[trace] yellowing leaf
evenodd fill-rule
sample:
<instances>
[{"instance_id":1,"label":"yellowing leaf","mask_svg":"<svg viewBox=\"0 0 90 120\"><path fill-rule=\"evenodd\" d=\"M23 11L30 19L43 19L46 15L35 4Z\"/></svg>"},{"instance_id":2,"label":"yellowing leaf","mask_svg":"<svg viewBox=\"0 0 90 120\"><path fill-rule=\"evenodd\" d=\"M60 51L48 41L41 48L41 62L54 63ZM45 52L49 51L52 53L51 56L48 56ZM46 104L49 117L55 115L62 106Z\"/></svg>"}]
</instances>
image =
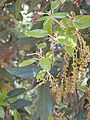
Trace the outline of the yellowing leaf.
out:
<instances>
[{"instance_id":1,"label":"yellowing leaf","mask_svg":"<svg viewBox=\"0 0 90 120\"><path fill-rule=\"evenodd\" d=\"M13 90L13 87L9 84L2 82L0 82L0 88L3 90L7 90L8 91Z\"/></svg>"},{"instance_id":2,"label":"yellowing leaf","mask_svg":"<svg viewBox=\"0 0 90 120\"><path fill-rule=\"evenodd\" d=\"M3 101L7 95L7 92L9 92L5 89L1 91L3 92L0 94L0 101Z\"/></svg>"},{"instance_id":3,"label":"yellowing leaf","mask_svg":"<svg viewBox=\"0 0 90 120\"><path fill-rule=\"evenodd\" d=\"M49 120L54 120L54 119L53 115L50 115L48 119Z\"/></svg>"}]
</instances>

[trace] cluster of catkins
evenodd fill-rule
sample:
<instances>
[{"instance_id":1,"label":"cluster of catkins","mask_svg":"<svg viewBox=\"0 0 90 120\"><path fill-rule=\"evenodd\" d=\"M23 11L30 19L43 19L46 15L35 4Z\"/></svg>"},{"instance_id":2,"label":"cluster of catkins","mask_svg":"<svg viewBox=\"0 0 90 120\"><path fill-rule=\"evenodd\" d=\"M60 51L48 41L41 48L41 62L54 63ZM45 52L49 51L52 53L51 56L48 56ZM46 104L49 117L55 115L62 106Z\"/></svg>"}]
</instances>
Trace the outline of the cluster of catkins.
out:
<instances>
[{"instance_id":1,"label":"cluster of catkins","mask_svg":"<svg viewBox=\"0 0 90 120\"><path fill-rule=\"evenodd\" d=\"M51 84L52 88L51 89L51 93L55 96L56 102L56 103L60 103L63 99L64 101L64 97L66 100L65 96L66 96L70 93L74 94L73 93L77 90L78 85L80 85L84 79L83 76L83 72L85 72L86 67L87 69L88 63L89 61L90 63L90 50L89 46L86 45L86 43L82 37L81 38L80 44L78 44L74 52L74 54L72 58L69 57L67 53L64 54L65 66L64 64L62 78L60 81L60 82L59 86L58 83L53 80L51 80ZM57 82L57 79L56 80Z\"/></svg>"}]
</instances>

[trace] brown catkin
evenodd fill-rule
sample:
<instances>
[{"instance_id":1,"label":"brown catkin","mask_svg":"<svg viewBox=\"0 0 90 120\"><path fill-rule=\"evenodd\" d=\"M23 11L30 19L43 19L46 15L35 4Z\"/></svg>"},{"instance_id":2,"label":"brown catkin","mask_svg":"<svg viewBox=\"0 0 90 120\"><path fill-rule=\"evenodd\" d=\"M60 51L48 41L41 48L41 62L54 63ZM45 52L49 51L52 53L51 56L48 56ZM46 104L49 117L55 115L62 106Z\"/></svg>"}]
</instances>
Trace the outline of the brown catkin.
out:
<instances>
[{"instance_id":1,"label":"brown catkin","mask_svg":"<svg viewBox=\"0 0 90 120\"><path fill-rule=\"evenodd\" d=\"M62 101L63 91L63 83L62 81L60 87L57 88L56 99L56 103L58 104Z\"/></svg>"},{"instance_id":2,"label":"brown catkin","mask_svg":"<svg viewBox=\"0 0 90 120\"><path fill-rule=\"evenodd\" d=\"M53 81L51 82L52 90L51 88L52 93L56 94L56 102L59 103L62 101L64 101L64 97L62 96L65 96L65 99L68 97L69 93L73 93L77 90L77 86L83 81L85 77L84 76L85 71L88 64L89 61L90 63L90 50L89 46L87 46L85 41L84 40L80 35L79 38L80 44L77 43L77 46L74 51L73 57L71 59L67 53L64 54L64 58L65 64L63 68L62 78L60 82L61 82L59 86L58 83L58 82L57 83L53 83ZM56 80L59 81L59 77L58 80Z\"/></svg>"},{"instance_id":3,"label":"brown catkin","mask_svg":"<svg viewBox=\"0 0 90 120\"><path fill-rule=\"evenodd\" d=\"M50 79L50 87L51 89L50 90L53 97L53 100L56 101L56 93L57 89L56 82L54 79Z\"/></svg>"},{"instance_id":4,"label":"brown catkin","mask_svg":"<svg viewBox=\"0 0 90 120\"><path fill-rule=\"evenodd\" d=\"M67 94L71 91L71 84L70 77L68 77L66 81L66 84L64 93Z\"/></svg>"}]
</instances>

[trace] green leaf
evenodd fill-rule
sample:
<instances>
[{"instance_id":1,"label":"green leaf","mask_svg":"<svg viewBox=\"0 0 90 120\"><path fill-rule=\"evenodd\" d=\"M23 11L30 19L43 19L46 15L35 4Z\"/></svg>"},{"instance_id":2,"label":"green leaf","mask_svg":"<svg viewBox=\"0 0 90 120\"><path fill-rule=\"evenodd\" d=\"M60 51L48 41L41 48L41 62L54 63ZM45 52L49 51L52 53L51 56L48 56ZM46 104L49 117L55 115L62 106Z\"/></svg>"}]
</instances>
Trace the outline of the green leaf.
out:
<instances>
[{"instance_id":1,"label":"green leaf","mask_svg":"<svg viewBox=\"0 0 90 120\"><path fill-rule=\"evenodd\" d=\"M39 21L43 21L48 19L50 17L48 16L42 16L37 20Z\"/></svg>"},{"instance_id":2,"label":"green leaf","mask_svg":"<svg viewBox=\"0 0 90 120\"><path fill-rule=\"evenodd\" d=\"M63 24L67 27L74 27L78 29L84 29L89 27L90 25L90 16L88 15L79 16L81 15L77 16L76 17L76 21L74 22L69 19L70 18L65 18L62 20Z\"/></svg>"},{"instance_id":3,"label":"green leaf","mask_svg":"<svg viewBox=\"0 0 90 120\"><path fill-rule=\"evenodd\" d=\"M58 0L54 0L56 1L52 1L51 4L51 9L57 9L60 5L60 1Z\"/></svg>"},{"instance_id":4,"label":"green leaf","mask_svg":"<svg viewBox=\"0 0 90 120\"><path fill-rule=\"evenodd\" d=\"M0 101L0 106L5 107L9 106L10 105L6 102L4 102Z\"/></svg>"},{"instance_id":5,"label":"green leaf","mask_svg":"<svg viewBox=\"0 0 90 120\"><path fill-rule=\"evenodd\" d=\"M54 55L54 51L49 51L46 53L46 57L50 60L52 65L54 64L55 59Z\"/></svg>"},{"instance_id":6,"label":"green leaf","mask_svg":"<svg viewBox=\"0 0 90 120\"><path fill-rule=\"evenodd\" d=\"M39 39L37 41L35 38L31 37L22 37L20 38L19 39L17 42L18 43L20 48L22 48L26 45L28 44L33 46L35 43L36 45Z\"/></svg>"},{"instance_id":7,"label":"green leaf","mask_svg":"<svg viewBox=\"0 0 90 120\"><path fill-rule=\"evenodd\" d=\"M22 67L30 65L34 63L34 61L35 63L37 59L36 58L32 58L32 59L25 60L18 66L21 67Z\"/></svg>"},{"instance_id":8,"label":"green leaf","mask_svg":"<svg viewBox=\"0 0 90 120\"><path fill-rule=\"evenodd\" d=\"M66 46L66 51L70 57L72 57L74 53L74 48L69 46Z\"/></svg>"},{"instance_id":9,"label":"green leaf","mask_svg":"<svg viewBox=\"0 0 90 120\"><path fill-rule=\"evenodd\" d=\"M58 43L68 46L72 47L76 46L74 44L74 42L72 38L68 38L68 36L60 36L56 39L58 39Z\"/></svg>"},{"instance_id":10,"label":"green leaf","mask_svg":"<svg viewBox=\"0 0 90 120\"><path fill-rule=\"evenodd\" d=\"M27 78L32 79L36 77L36 75L39 71L40 70L39 67L38 67L34 65L28 65L30 66L21 67L7 68L7 70L10 74L23 78Z\"/></svg>"},{"instance_id":11,"label":"green leaf","mask_svg":"<svg viewBox=\"0 0 90 120\"><path fill-rule=\"evenodd\" d=\"M13 82L13 78L11 74L10 76L10 73L4 68L0 68L0 79L3 79L8 82Z\"/></svg>"},{"instance_id":12,"label":"green leaf","mask_svg":"<svg viewBox=\"0 0 90 120\"><path fill-rule=\"evenodd\" d=\"M75 27L72 21L68 18L64 18L63 20L62 18L62 24L63 22L64 26L69 27Z\"/></svg>"},{"instance_id":13,"label":"green leaf","mask_svg":"<svg viewBox=\"0 0 90 120\"><path fill-rule=\"evenodd\" d=\"M51 67L51 61L46 57L44 57L40 59L40 66L44 69L42 70L50 71Z\"/></svg>"},{"instance_id":14,"label":"green leaf","mask_svg":"<svg viewBox=\"0 0 90 120\"><path fill-rule=\"evenodd\" d=\"M79 29L84 29L90 27L90 15L83 15L85 16L81 16L81 18L77 20L78 21L74 23L75 27Z\"/></svg>"},{"instance_id":15,"label":"green leaf","mask_svg":"<svg viewBox=\"0 0 90 120\"><path fill-rule=\"evenodd\" d=\"M52 111L53 106L52 99L51 95L50 94L49 84L47 83L44 84L38 87L38 95L39 95L37 100L36 103L37 108L39 116L40 116L40 120L48 120L48 118L50 115Z\"/></svg>"},{"instance_id":16,"label":"green leaf","mask_svg":"<svg viewBox=\"0 0 90 120\"><path fill-rule=\"evenodd\" d=\"M86 92L88 89L88 87L86 86L78 86L77 89L81 91Z\"/></svg>"},{"instance_id":17,"label":"green leaf","mask_svg":"<svg viewBox=\"0 0 90 120\"><path fill-rule=\"evenodd\" d=\"M54 53L52 52L54 51L48 51L46 54L46 58L47 56L50 60L52 58Z\"/></svg>"},{"instance_id":18,"label":"green leaf","mask_svg":"<svg viewBox=\"0 0 90 120\"><path fill-rule=\"evenodd\" d=\"M67 17L67 13L61 12L60 13L56 13L52 14L53 17L62 19L63 18Z\"/></svg>"},{"instance_id":19,"label":"green leaf","mask_svg":"<svg viewBox=\"0 0 90 120\"><path fill-rule=\"evenodd\" d=\"M5 88L0 95L0 101L2 101L6 98L7 94L7 92L8 92Z\"/></svg>"},{"instance_id":20,"label":"green leaf","mask_svg":"<svg viewBox=\"0 0 90 120\"><path fill-rule=\"evenodd\" d=\"M47 45L44 41L42 44L41 42L38 46L38 49L42 49L46 47Z\"/></svg>"},{"instance_id":21,"label":"green leaf","mask_svg":"<svg viewBox=\"0 0 90 120\"><path fill-rule=\"evenodd\" d=\"M16 109L24 108L24 107L32 104L31 101L29 101L25 99L18 99L18 100L10 104L10 106Z\"/></svg>"},{"instance_id":22,"label":"green leaf","mask_svg":"<svg viewBox=\"0 0 90 120\"><path fill-rule=\"evenodd\" d=\"M4 109L1 107L0 108L0 118L2 118L3 119L5 115Z\"/></svg>"},{"instance_id":23,"label":"green leaf","mask_svg":"<svg viewBox=\"0 0 90 120\"><path fill-rule=\"evenodd\" d=\"M65 45L66 45L67 40L66 36L60 36L56 39L58 39L58 43Z\"/></svg>"},{"instance_id":24,"label":"green leaf","mask_svg":"<svg viewBox=\"0 0 90 120\"><path fill-rule=\"evenodd\" d=\"M43 24L43 28L47 31L48 31L49 34L52 35L52 19L50 18L46 20L45 20Z\"/></svg>"},{"instance_id":25,"label":"green leaf","mask_svg":"<svg viewBox=\"0 0 90 120\"><path fill-rule=\"evenodd\" d=\"M36 78L39 80L45 80L44 75L45 77L46 70L40 70L37 75Z\"/></svg>"},{"instance_id":26,"label":"green leaf","mask_svg":"<svg viewBox=\"0 0 90 120\"><path fill-rule=\"evenodd\" d=\"M69 38L68 36L59 36L58 39L58 43L65 45L66 49L67 52L70 57L72 57L74 52L74 50L76 46L76 42L77 38L75 37L73 41L73 38Z\"/></svg>"},{"instance_id":27,"label":"green leaf","mask_svg":"<svg viewBox=\"0 0 90 120\"><path fill-rule=\"evenodd\" d=\"M19 16L21 5L23 0L16 0L16 18L20 17Z\"/></svg>"},{"instance_id":28,"label":"green leaf","mask_svg":"<svg viewBox=\"0 0 90 120\"><path fill-rule=\"evenodd\" d=\"M69 27L68 29L67 27L66 34L67 35L71 37L75 32L76 31L74 27ZM74 34L74 36L75 36L75 35Z\"/></svg>"},{"instance_id":29,"label":"green leaf","mask_svg":"<svg viewBox=\"0 0 90 120\"><path fill-rule=\"evenodd\" d=\"M74 39L70 37L70 38L67 37L66 45L72 48L75 48L76 47L76 43L75 39L73 40Z\"/></svg>"},{"instance_id":30,"label":"green leaf","mask_svg":"<svg viewBox=\"0 0 90 120\"><path fill-rule=\"evenodd\" d=\"M59 33L60 36L65 36L66 34L66 30L65 30L58 26L59 27L55 30Z\"/></svg>"},{"instance_id":31,"label":"green leaf","mask_svg":"<svg viewBox=\"0 0 90 120\"><path fill-rule=\"evenodd\" d=\"M13 90L8 93L8 97L15 97L25 92L25 89L23 88L17 88Z\"/></svg>"},{"instance_id":32,"label":"green leaf","mask_svg":"<svg viewBox=\"0 0 90 120\"><path fill-rule=\"evenodd\" d=\"M16 110L13 111L14 115L14 120L21 120L21 117L18 111Z\"/></svg>"},{"instance_id":33,"label":"green leaf","mask_svg":"<svg viewBox=\"0 0 90 120\"><path fill-rule=\"evenodd\" d=\"M48 35L48 32L46 30L40 29L34 29L36 30L27 31L25 34L29 36L31 36L37 38L42 38Z\"/></svg>"}]
</instances>

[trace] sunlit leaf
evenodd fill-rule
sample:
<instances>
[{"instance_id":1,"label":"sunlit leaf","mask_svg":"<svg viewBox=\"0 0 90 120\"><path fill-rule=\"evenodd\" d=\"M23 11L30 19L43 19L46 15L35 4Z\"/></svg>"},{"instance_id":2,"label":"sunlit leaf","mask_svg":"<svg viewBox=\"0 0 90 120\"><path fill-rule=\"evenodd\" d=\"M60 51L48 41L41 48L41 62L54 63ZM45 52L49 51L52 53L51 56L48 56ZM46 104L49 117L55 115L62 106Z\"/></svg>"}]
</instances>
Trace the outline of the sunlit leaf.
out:
<instances>
[{"instance_id":1,"label":"sunlit leaf","mask_svg":"<svg viewBox=\"0 0 90 120\"><path fill-rule=\"evenodd\" d=\"M25 60L18 66L21 67L22 67L30 65L34 63L34 61L35 63L37 59L36 58L32 58L32 59Z\"/></svg>"},{"instance_id":2,"label":"sunlit leaf","mask_svg":"<svg viewBox=\"0 0 90 120\"><path fill-rule=\"evenodd\" d=\"M64 18L62 21L66 27L74 27L78 29L84 29L89 27L90 25L90 16L88 15L79 16L81 15L77 16L76 17L76 21L72 22L74 21L72 21L68 18Z\"/></svg>"},{"instance_id":3,"label":"sunlit leaf","mask_svg":"<svg viewBox=\"0 0 90 120\"><path fill-rule=\"evenodd\" d=\"M72 36L75 32L76 31L74 27L69 27L68 29L67 27L66 33L67 35ZM74 36L75 36L75 35L74 34Z\"/></svg>"},{"instance_id":4,"label":"sunlit leaf","mask_svg":"<svg viewBox=\"0 0 90 120\"><path fill-rule=\"evenodd\" d=\"M21 120L21 117L18 111L16 110L13 111L14 115L14 120Z\"/></svg>"},{"instance_id":5,"label":"sunlit leaf","mask_svg":"<svg viewBox=\"0 0 90 120\"><path fill-rule=\"evenodd\" d=\"M37 20L39 21L43 21L48 19L50 17L48 16L42 16Z\"/></svg>"},{"instance_id":6,"label":"sunlit leaf","mask_svg":"<svg viewBox=\"0 0 90 120\"><path fill-rule=\"evenodd\" d=\"M51 61L46 57L44 57L40 59L40 65L43 69L44 70L50 71L51 67Z\"/></svg>"},{"instance_id":7,"label":"sunlit leaf","mask_svg":"<svg viewBox=\"0 0 90 120\"><path fill-rule=\"evenodd\" d=\"M0 106L5 107L9 106L9 103L0 101Z\"/></svg>"},{"instance_id":8,"label":"sunlit leaf","mask_svg":"<svg viewBox=\"0 0 90 120\"><path fill-rule=\"evenodd\" d=\"M46 47L47 45L44 41L42 44L41 42L38 46L38 49L42 49Z\"/></svg>"},{"instance_id":9,"label":"sunlit leaf","mask_svg":"<svg viewBox=\"0 0 90 120\"><path fill-rule=\"evenodd\" d=\"M27 36L31 36L37 38L42 38L48 35L48 32L46 30L40 29L36 29L34 30L28 31L25 33Z\"/></svg>"},{"instance_id":10,"label":"sunlit leaf","mask_svg":"<svg viewBox=\"0 0 90 120\"><path fill-rule=\"evenodd\" d=\"M36 78L39 80L45 80L44 75L45 77L46 70L40 70L37 75Z\"/></svg>"},{"instance_id":11,"label":"sunlit leaf","mask_svg":"<svg viewBox=\"0 0 90 120\"><path fill-rule=\"evenodd\" d=\"M70 57L72 57L74 53L74 48L67 46L66 47L66 51Z\"/></svg>"},{"instance_id":12,"label":"sunlit leaf","mask_svg":"<svg viewBox=\"0 0 90 120\"><path fill-rule=\"evenodd\" d=\"M81 17L78 21L77 19L77 23L76 21L75 24L74 24L76 28L80 29L84 29L90 27L90 15L88 15L84 16L86 15L82 16Z\"/></svg>"},{"instance_id":13,"label":"sunlit leaf","mask_svg":"<svg viewBox=\"0 0 90 120\"><path fill-rule=\"evenodd\" d=\"M86 86L78 86L77 89L81 91L86 92L88 89L88 87Z\"/></svg>"},{"instance_id":14,"label":"sunlit leaf","mask_svg":"<svg viewBox=\"0 0 90 120\"><path fill-rule=\"evenodd\" d=\"M67 15L67 13L61 12L60 13L56 13L52 14L53 17L63 19L61 18L65 18Z\"/></svg>"},{"instance_id":15,"label":"sunlit leaf","mask_svg":"<svg viewBox=\"0 0 90 120\"><path fill-rule=\"evenodd\" d=\"M47 30L50 35L52 35L52 20L53 19L49 18L48 19L44 21L43 26L45 30Z\"/></svg>"},{"instance_id":16,"label":"sunlit leaf","mask_svg":"<svg viewBox=\"0 0 90 120\"><path fill-rule=\"evenodd\" d=\"M0 95L0 101L2 101L6 98L8 90L7 92L7 89L4 89Z\"/></svg>"},{"instance_id":17,"label":"sunlit leaf","mask_svg":"<svg viewBox=\"0 0 90 120\"><path fill-rule=\"evenodd\" d=\"M65 45L66 45L67 40L66 36L60 36L56 39L58 39L58 43Z\"/></svg>"},{"instance_id":18,"label":"sunlit leaf","mask_svg":"<svg viewBox=\"0 0 90 120\"><path fill-rule=\"evenodd\" d=\"M62 18L62 21L64 25L64 26L69 27L75 27L72 21L68 18L64 18L63 20Z\"/></svg>"}]
</instances>

